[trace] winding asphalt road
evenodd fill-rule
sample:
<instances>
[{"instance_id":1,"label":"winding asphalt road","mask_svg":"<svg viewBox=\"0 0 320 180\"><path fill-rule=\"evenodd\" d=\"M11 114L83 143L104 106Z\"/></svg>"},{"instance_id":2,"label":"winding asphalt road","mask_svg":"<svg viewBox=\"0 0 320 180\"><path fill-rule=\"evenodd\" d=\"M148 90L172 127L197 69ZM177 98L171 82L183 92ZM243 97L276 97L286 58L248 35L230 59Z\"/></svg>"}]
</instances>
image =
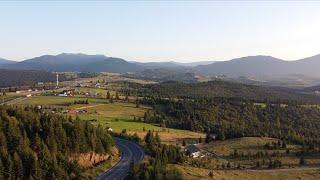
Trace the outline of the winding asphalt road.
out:
<instances>
[{"instance_id":1,"label":"winding asphalt road","mask_svg":"<svg viewBox=\"0 0 320 180\"><path fill-rule=\"evenodd\" d=\"M97 177L96 180L121 180L125 178L128 174L130 170L130 164L132 161L135 162L139 162L143 160L144 156L144 152L141 146L131 141L123 139L118 138L114 138L117 146L121 152L121 158L119 162L114 166L110 169Z\"/></svg>"}]
</instances>

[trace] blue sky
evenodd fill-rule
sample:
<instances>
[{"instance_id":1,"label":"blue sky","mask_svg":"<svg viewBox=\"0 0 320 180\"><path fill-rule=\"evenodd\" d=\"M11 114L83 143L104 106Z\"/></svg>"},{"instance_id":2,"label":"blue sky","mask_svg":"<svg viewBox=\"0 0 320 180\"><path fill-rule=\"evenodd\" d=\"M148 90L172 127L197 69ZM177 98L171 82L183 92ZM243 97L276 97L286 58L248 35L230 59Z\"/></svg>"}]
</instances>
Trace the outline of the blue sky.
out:
<instances>
[{"instance_id":1,"label":"blue sky","mask_svg":"<svg viewBox=\"0 0 320 180\"><path fill-rule=\"evenodd\" d=\"M97 2L72 1L44 2L36 1L28 2L18 1L16 2L0 2L0 57L8 59L19 60L47 54L58 54L64 52L75 53L79 52L91 54L103 54L114 57L120 57L128 60L149 61L169 61L173 60L183 62L214 60L226 60L237 57L252 55L269 55L288 60L293 60L318 54L320 53L320 2L275 2L204 2L184 2L180 1L174 2L132 2L128 1L114 2L95 1Z\"/></svg>"}]
</instances>

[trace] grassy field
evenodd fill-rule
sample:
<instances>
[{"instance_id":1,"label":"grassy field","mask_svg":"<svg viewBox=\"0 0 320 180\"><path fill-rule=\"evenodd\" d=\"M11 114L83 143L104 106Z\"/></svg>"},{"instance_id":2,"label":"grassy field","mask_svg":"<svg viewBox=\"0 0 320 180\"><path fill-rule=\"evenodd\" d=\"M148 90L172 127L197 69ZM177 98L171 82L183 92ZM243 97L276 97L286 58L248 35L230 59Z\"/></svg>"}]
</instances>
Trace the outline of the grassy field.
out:
<instances>
[{"instance_id":1,"label":"grassy field","mask_svg":"<svg viewBox=\"0 0 320 180\"><path fill-rule=\"evenodd\" d=\"M0 96L0 103L10 101L17 98L22 97L24 96L20 95L19 95L15 93L14 94L12 93L9 94L8 92L6 96Z\"/></svg>"},{"instance_id":2,"label":"grassy field","mask_svg":"<svg viewBox=\"0 0 320 180\"><path fill-rule=\"evenodd\" d=\"M107 101L106 99L102 99L81 97L67 97L49 96L34 96L18 103L17 105L63 105L67 103L72 103L76 100L84 100L88 99L89 101L89 103L96 104L103 103L107 103Z\"/></svg>"},{"instance_id":3,"label":"grassy field","mask_svg":"<svg viewBox=\"0 0 320 180\"><path fill-rule=\"evenodd\" d=\"M145 112L151 107L141 106L138 109L134 103L122 102L108 103L107 99L99 98L72 97L44 96L34 96L18 103L17 105L45 105L60 106L66 109L76 109L78 110L83 109L89 111L86 113L77 115L80 119L85 120L90 120L94 124L98 125L99 124L105 127L111 127L114 132L120 132L125 128L130 135L136 133L142 138L144 137L148 130L158 132L163 142L172 144L181 143L183 139L197 139L206 136L202 133L198 133L189 131L166 128L162 128L156 124L149 124L139 121L138 122L139 118L143 118ZM71 104L76 100L85 100L87 99L89 100L89 104L75 104L77 105Z\"/></svg>"},{"instance_id":4,"label":"grassy field","mask_svg":"<svg viewBox=\"0 0 320 180\"><path fill-rule=\"evenodd\" d=\"M272 170L249 171L245 170L215 170L213 171L209 169L191 167L187 166L175 165L179 170L181 170L184 176L184 179L189 180L211 179L220 180L289 180L296 179L315 180L320 179L320 169L298 169ZM210 171L214 174L211 178L209 175Z\"/></svg>"},{"instance_id":5,"label":"grassy field","mask_svg":"<svg viewBox=\"0 0 320 180\"><path fill-rule=\"evenodd\" d=\"M105 97L107 92L107 90L102 88L92 88L80 87L82 88L77 87L76 89L75 87L75 92L84 93L88 92L92 92L100 94L100 95Z\"/></svg>"},{"instance_id":6,"label":"grassy field","mask_svg":"<svg viewBox=\"0 0 320 180\"><path fill-rule=\"evenodd\" d=\"M114 132L120 132L125 128L130 135L136 133L142 138L144 137L148 130L158 132L163 142L170 143L181 143L183 138L195 138L204 137L204 133L198 133L189 131L181 130L166 128L161 127L155 124L149 124L137 121L138 119L143 117L144 113L149 109L149 107L141 106L137 109L134 104L130 103L115 103L111 104L106 104L82 106L78 105L73 107L80 109L84 109L88 110L88 114L82 114L78 116L84 120L91 120L95 124L100 124L106 127L111 127ZM136 120L133 119L136 118Z\"/></svg>"}]
</instances>

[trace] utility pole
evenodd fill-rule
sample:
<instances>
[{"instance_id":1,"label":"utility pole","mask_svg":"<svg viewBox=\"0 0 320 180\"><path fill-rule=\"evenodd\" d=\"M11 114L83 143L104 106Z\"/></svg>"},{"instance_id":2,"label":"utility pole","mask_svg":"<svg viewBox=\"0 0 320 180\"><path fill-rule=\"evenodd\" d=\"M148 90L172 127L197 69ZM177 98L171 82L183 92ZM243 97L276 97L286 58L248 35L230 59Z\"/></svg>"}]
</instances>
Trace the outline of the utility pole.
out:
<instances>
[{"instance_id":1,"label":"utility pole","mask_svg":"<svg viewBox=\"0 0 320 180\"><path fill-rule=\"evenodd\" d=\"M57 71L56 76L56 88L59 88L59 75Z\"/></svg>"},{"instance_id":2,"label":"utility pole","mask_svg":"<svg viewBox=\"0 0 320 180\"><path fill-rule=\"evenodd\" d=\"M7 94L4 92L2 92L2 103L3 105L5 101L4 100L4 96Z\"/></svg>"}]
</instances>

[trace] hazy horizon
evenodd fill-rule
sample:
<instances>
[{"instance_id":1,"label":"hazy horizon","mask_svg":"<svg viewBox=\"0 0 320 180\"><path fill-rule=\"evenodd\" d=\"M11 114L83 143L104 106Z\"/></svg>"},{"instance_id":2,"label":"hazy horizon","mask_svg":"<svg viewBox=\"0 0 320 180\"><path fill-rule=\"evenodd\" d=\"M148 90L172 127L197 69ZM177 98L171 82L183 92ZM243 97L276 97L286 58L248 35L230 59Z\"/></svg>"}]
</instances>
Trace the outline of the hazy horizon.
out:
<instances>
[{"instance_id":1,"label":"hazy horizon","mask_svg":"<svg viewBox=\"0 0 320 180\"><path fill-rule=\"evenodd\" d=\"M318 22L320 18L320 2L172 2L78 2L74 1L44 2L37 1L31 2L0 2L0 58L19 61L47 54L55 55L65 52L92 54L103 54L107 56L122 58L131 61L148 62L171 61L182 62L215 61L228 60L246 56L265 55L287 60L296 60L320 54L320 48L318 44L320 40L320 26Z\"/></svg>"},{"instance_id":2,"label":"hazy horizon","mask_svg":"<svg viewBox=\"0 0 320 180\"><path fill-rule=\"evenodd\" d=\"M107 57L118 58L123 59L129 62L146 63L156 63L167 62L184 63L186 64L191 63L208 62L212 62L227 61L239 58L254 56L270 56L274 58L280 59L284 61L292 61L301 60L307 58L309 58L315 56L320 55L320 53L318 54L313 55L305 57L303 57L299 59L292 60L282 59L274 56L262 54L250 55L236 57L229 59L219 59L201 60L192 60L188 59L188 61L181 61L172 59L170 60L154 61L150 60L146 60L142 61L138 59L126 59L122 57L110 56L104 54L98 53L90 54L79 52L60 52L62 53L52 54L46 54L36 55L36 56L25 59L14 60L12 59L7 59L0 56L0 59L10 60L13 61L20 62L22 61L31 59L47 55L58 56L56 55L67 54L75 54L94 55L102 55Z\"/></svg>"}]
</instances>

